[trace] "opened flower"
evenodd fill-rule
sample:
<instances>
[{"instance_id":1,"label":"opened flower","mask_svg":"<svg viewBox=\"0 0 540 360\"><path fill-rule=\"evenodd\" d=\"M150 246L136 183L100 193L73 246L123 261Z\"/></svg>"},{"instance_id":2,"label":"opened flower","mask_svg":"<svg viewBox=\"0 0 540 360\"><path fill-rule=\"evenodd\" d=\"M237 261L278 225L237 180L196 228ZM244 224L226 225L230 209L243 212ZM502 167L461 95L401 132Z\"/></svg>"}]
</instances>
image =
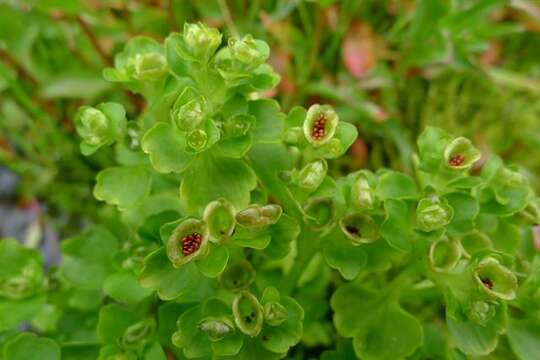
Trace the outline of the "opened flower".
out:
<instances>
[{"instance_id":1,"label":"opened flower","mask_svg":"<svg viewBox=\"0 0 540 360\"><path fill-rule=\"evenodd\" d=\"M513 272L504 266L496 259L492 257L487 257L479 262L474 270L474 278L482 292L490 298L505 300L512 300L516 297L517 283L517 279Z\"/></svg>"},{"instance_id":2,"label":"opened flower","mask_svg":"<svg viewBox=\"0 0 540 360\"><path fill-rule=\"evenodd\" d=\"M168 257L175 267L179 267L192 260L205 254L208 246L208 229L204 221L193 218L187 218L180 221L170 236L167 243L167 255Z\"/></svg>"},{"instance_id":3,"label":"opened flower","mask_svg":"<svg viewBox=\"0 0 540 360\"><path fill-rule=\"evenodd\" d=\"M332 139L335 134L339 120L338 115L330 105L321 105L315 104L310 107L307 112L306 118L303 125L304 134L306 138L314 147L318 147L327 143Z\"/></svg>"}]
</instances>

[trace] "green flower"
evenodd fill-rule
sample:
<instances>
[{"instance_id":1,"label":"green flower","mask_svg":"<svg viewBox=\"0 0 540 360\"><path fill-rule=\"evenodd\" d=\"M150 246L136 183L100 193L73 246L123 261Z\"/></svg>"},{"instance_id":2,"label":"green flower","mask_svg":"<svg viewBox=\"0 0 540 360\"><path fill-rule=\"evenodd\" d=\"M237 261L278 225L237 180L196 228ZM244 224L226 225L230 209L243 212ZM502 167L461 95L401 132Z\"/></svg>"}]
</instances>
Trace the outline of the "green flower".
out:
<instances>
[{"instance_id":1,"label":"green flower","mask_svg":"<svg viewBox=\"0 0 540 360\"><path fill-rule=\"evenodd\" d=\"M224 289L229 291L236 292L247 288L253 283L255 279L256 273L250 262L244 260L228 266L225 270L220 276L220 284Z\"/></svg>"},{"instance_id":2,"label":"green flower","mask_svg":"<svg viewBox=\"0 0 540 360\"><path fill-rule=\"evenodd\" d=\"M341 230L347 237L351 239L352 243L356 245L371 243L375 241L379 238L379 227L375 221L370 216L363 214L351 214L342 218L339 223Z\"/></svg>"},{"instance_id":3,"label":"green flower","mask_svg":"<svg viewBox=\"0 0 540 360\"><path fill-rule=\"evenodd\" d=\"M164 55L159 53L147 53L143 54L137 54L134 59L134 71L133 76L136 80L147 81L153 81L158 80L164 76L168 73L168 66Z\"/></svg>"},{"instance_id":4,"label":"green flower","mask_svg":"<svg viewBox=\"0 0 540 360\"><path fill-rule=\"evenodd\" d=\"M110 145L122 136L125 131L126 123L125 110L120 104L108 102L99 104L95 107L84 106L80 108L74 120L76 131L82 139L80 147L81 151L84 155L90 155L96 151L101 147Z\"/></svg>"},{"instance_id":5,"label":"green flower","mask_svg":"<svg viewBox=\"0 0 540 360\"><path fill-rule=\"evenodd\" d=\"M39 254L36 250L28 249L23 246L14 239L2 239L0 242L0 258L2 265L2 269L0 272L0 296L8 299L15 300L26 299L38 293L43 287L43 280L44 280L42 263Z\"/></svg>"},{"instance_id":6,"label":"green flower","mask_svg":"<svg viewBox=\"0 0 540 360\"><path fill-rule=\"evenodd\" d=\"M217 341L221 340L226 336L234 332L235 330L233 322L227 317L223 316L219 317L208 317L201 320L198 325L198 328L202 331L207 334L209 340L213 341Z\"/></svg>"},{"instance_id":7,"label":"green flower","mask_svg":"<svg viewBox=\"0 0 540 360\"><path fill-rule=\"evenodd\" d=\"M264 313L264 318L265 322L272 326L278 326L288 319L288 310L281 304L277 302L269 302L263 305Z\"/></svg>"},{"instance_id":8,"label":"green flower","mask_svg":"<svg viewBox=\"0 0 540 360\"><path fill-rule=\"evenodd\" d=\"M256 120L254 116L247 114L240 114L227 118L223 123L223 127L226 137L237 137L245 135L255 126Z\"/></svg>"},{"instance_id":9,"label":"green flower","mask_svg":"<svg viewBox=\"0 0 540 360\"><path fill-rule=\"evenodd\" d=\"M454 212L452 207L448 205L447 201L443 198L432 197L428 198L425 198L419 201L416 211L416 216L417 226L422 230L427 232L439 229L449 224L453 217Z\"/></svg>"},{"instance_id":10,"label":"green flower","mask_svg":"<svg viewBox=\"0 0 540 360\"><path fill-rule=\"evenodd\" d=\"M176 125L181 130L189 130L194 129L201 125L205 118L208 110L207 102L204 97L199 95L192 87L186 87L183 91L177 98L171 110L171 118Z\"/></svg>"},{"instance_id":11,"label":"green flower","mask_svg":"<svg viewBox=\"0 0 540 360\"><path fill-rule=\"evenodd\" d=\"M254 337L258 335L262 329L264 315L264 311L262 306L256 297L252 294L246 291L242 291L233 300L232 308L235 324L243 333L251 337Z\"/></svg>"},{"instance_id":12,"label":"green flower","mask_svg":"<svg viewBox=\"0 0 540 360\"><path fill-rule=\"evenodd\" d=\"M457 241L444 237L432 243L429 250L428 262L431 269L438 272L447 271L453 269L457 264L461 257L462 253L462 249L460 245Z\"/></svg>"},{"instance_id":13,"label":"green flower","mask_svg":"<svg viewBox=\"0 0 540 360\"><path fill-rule=\"evenodd\" d=\"M298 186L310 190L316 190L320 186L327 174L328 166L326 160L322 159L318 159L307 164L299 171L296 182Z\"/></svg>"},{"instance_id":14,"label":"green flower","mask_svg":"<svg viewBox=\"0 0 540 360\"><path fill-rule=\"evenodd\" d=\"M214 53L221 43L222 39L222 36L218 29L211 28L199 22L200 23L185 23L182 36L184 41L185 49L190 54L190 60L193 60L203 62L207 62Z\"/></svg>"},{"instance_id":15,"label":"green flower","mask_svg":"<svg viewBox=\"0 0 540 360\"><path fill-rule=\"evenodd\" d=\"M271 204L263 206L257 205L252 205L236 214L236 219L237 223L245 227L250 228L254 228L261 227L274 224L278 221L281 216L282 212L281 206L274 204Z\"/></svg>"},{"instance_id":16,"label":"green flower","mask_svg":"<svg viewBox=\"0 0 540 360\"><path fill-rule=\"evenodd\" d=\"M203 218L208 227L210 237L210 241L219 242L231 236L234 230L236 224L235 215L235 210L231 203L225 199L222 198L211 202L205 207Z\"/></svg>"},{"instance_id":17,"label":"green flower","mask_svg":"<svg viewBox=\"0 0 540 360\"><path fill-rule=\"evenodd\" d=\"M125 348L132 349L138 349L142 348L151 341L155 332L156 328L156 323L154 319L145 319L129 326L124 332L122 338L122 344Z\"/></svg>"},{"instance_id":18,"label":"green flower","mask_svg":"<svg viewBox=\"0 0 540 360\"><path fill-rule=\"evenodd\" d=\"M375 196L374 189L372 188L366 175L362 173L360 173L353 182L351 186L350 201L352 205L360 209L372 209L374 205L375 201Z\"/></svg>"},{"instance_id":19,"label":"green flower","mask_svg":"<svg viewBox=\"0 0 540 360\"><path fill-rule=\"evenodd\" d=\"M174 267L180 267L196 258L206 254L208 247L208 228L205 222L194 218L186 218L178 222L178 223L167 241L167 255L170 261L173 263Z\"/></svg>"},{"instance_id":20,"label":"green flower","mask_svg":"<svg viewBox=\"0 0 540 360\"><path fill-rule=\"evenodd\" d=\"M495 316L497 309L497 305L487 301L477 300L472 302L470 306L467 310L468 317L480 325L484 325L491 319Z\"/></svg>"},{"instance_id":21,"label":"green flower","mask_svg":"<svg viewBox=\"0 0 540 360\"><path fill-rule=\"evenodd\" d=\"M476 266L474 270L474 278L480 289L488 298L506 300L512 300L516 297L517 283L517 279L513 272L504 266L496 259L492 257L487 257L480 261Z\"/></svg>"},{"instance_id":22,"label":"green flower","mask_svg":"<svg viewBox=\"0 0 540 360\"><path fill-rule=\"evenodd\" d=\"M269 50L268 45L262 41L254 39L251 35L248 34L239 40L235 39L229 39L228 45L233 59L251 68L255 68L264 62L269 56Z\"/></svg>"},{"instance_id":23,"label":"green flower","mask_svg":"<svg viewBox=\"0 0 540 360\"><path fill-rule=\"evenodd\" d=\"M444 150L444 158L446 166L452 169L459 170L468 169L477 161L481 158L481 154L479 150L475 147L474 147L469 139L462 137L456 138L447 145Z\"/></svg>"},{"instance_id":24,"label":"green flower","mask_svg":"<svg viewBox=\"0 0 540 360\"><path fill-rule=\"evenodd\" d=\"M319 147L330 142L334 136L339 122L339 118L337 114L330 105L322 105L314 104L308 110L303 125L304 136L312 146Z\"/></svg>"},{"instance_id":25,"label":"green flower","mask_svg":"<svg viewBox=\"0 0 540 360\"><path fill-rule=\"evenodd\" d=\"M204 150L206 147L208 143L208 134L202 129L196 129L191 131L187 134L186 139L188 146L192 149L198 152Z\"/></svg>"}]
</instances>

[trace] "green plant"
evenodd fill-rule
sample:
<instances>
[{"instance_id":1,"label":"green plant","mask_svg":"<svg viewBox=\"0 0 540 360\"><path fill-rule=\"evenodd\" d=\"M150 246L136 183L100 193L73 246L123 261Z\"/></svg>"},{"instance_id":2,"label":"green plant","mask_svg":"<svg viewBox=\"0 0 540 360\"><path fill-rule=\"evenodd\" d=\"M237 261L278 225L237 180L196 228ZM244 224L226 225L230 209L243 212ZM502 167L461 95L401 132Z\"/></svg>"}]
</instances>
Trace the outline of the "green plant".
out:
<instances>
[{"instance_id":1,"label":"green plant","mask_svg":"<svg viewBox=\"0 0 540 360\"><path fill-rule=\"evenodd\" d=\"M81 108L75 120L83 154L113 150L117 164L98 172L93 196L107 204L103 223L62 242L62 265L43 274L39 253L8 239L0 242L1 284L0 339L5 360L27 358L29 347L42 358L154 359L177 358L257 359L307 358L314 347L331 348L320 356L324 359L344 359L355 355L363 359L446 358L508 355L527 360L540 352L538 292L540 261L532 240L531 225L540 222L540 205L526 178L495 155L481 161L481 152L466 138L453 136L439 128L427 127L418 139L418 152L412 158L414 177L391 169L361 170L335 178L328 175L328 163L343 156L358 136L356 126L341 120L331 105L295 106L285 115L277 102L260 95L278 84L279 77L266 62L270 47L249 35L222 44L222 34L202 24L187 24L182 34L172 33L163 45L148 37L133 37L103 76L145 97L146 109L138 118L126 120L122 104L110 103ZM40 336L15 331L16 326L25 319Z\"/></svg>"}]
</instances>

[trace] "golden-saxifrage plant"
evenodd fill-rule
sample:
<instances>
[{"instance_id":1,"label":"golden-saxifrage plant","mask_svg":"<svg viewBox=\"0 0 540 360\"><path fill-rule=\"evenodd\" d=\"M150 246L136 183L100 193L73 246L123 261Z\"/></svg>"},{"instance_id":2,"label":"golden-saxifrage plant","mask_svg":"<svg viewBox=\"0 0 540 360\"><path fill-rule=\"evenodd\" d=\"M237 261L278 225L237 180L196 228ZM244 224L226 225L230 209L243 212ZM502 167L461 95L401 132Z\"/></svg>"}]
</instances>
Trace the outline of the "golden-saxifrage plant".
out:
<instances>
[{"instance_id":1,"label":"golden-saxifrage plant","mask_svg":"<svg viewBox=\"0 0 540 360\"><path fill-rule=\"evenodd\" d=\"M469 174L482 155L467 138L453 136L438 128L426 128L418 140L414 177L389 169L361 170L335 179L328 175L328 162L343 155L357 137L356 127L343 121L330 105L297 106L285 115L277 102L259 96L280 81L266 61L270 50L264 42L247 35L224 43L219 31L200 24L186 24L182 34L171 34L162 45L147 37L134 37L115 58L115 66L104 71L105 78L145 97L146 111L136 119L128 120L123 106L114 102L82 107L74 121L85 156L112 146L118 165L99 172L93 195L118 210L106 222L62 243L63 265L44 274L39 254L8 239L0 243L1 264L9 264L0 271L1 308L12 315L2 315L0 324L7 337L3 352L5 359L23 359L29 347L49 360L84 354L102 359L164 359L168 356L203 359L255 359L302 358L307 348L321 344L331 349L322 354L323 359L344 359L356 356L362 359L453 359L511 352L518 358L531 359L540 352L540 260L533 245L531 225L539 223L539 203L525 178L513 168L505 166L497 156L490 156L475 175ZM39 334L9 332L27 319Z\"/></svg>"}]
</instances>

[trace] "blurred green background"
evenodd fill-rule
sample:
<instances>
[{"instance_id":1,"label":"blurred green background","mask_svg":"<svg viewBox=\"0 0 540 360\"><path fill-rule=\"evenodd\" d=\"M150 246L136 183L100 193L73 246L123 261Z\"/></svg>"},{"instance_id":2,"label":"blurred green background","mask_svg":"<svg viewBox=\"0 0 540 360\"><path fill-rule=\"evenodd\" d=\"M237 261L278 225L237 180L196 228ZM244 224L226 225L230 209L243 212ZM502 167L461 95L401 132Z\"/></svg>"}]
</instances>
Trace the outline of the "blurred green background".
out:
<instances>
[{"instance_id":1,"label":"blurred green background","mask_svg":"<svg viewBox=\"0 0 540 360\"><path fill-rule=\"evenodd\" d=\"M43 223L52 222L61 235L76 232L84 222L100 216L91 193L95 172L113 162L104 152L84 159L80 154L71 119L80 105L116 100L126 107L131 118L144 111L144 104L139 97L103 80L101 73L129 38L142 33L161 41L172 31L181 32L185 22L199 21L221 28L228 38L249 33L268 42L272 50L270 62L282 78L277 90L262 96L276 97L286 111L293 106L320 103L332 103L342 118L357 125L361 135L347 156L331 165L334 175L355 169L388 167L409 172L417 135L428 124L442 127L457 135L469 136L485 154L495 152L527 174L537 190L540 186L540 3L533 0L401 0L289 1L233 0L166 1L35 0L31 1L0 1L0 162L2 169L0 198L6 214L15 211L37 213L24 230L27 237L40 237ZM13 230L0 227L0 235L10 235Z\"/></svg>"}]
</instances>

